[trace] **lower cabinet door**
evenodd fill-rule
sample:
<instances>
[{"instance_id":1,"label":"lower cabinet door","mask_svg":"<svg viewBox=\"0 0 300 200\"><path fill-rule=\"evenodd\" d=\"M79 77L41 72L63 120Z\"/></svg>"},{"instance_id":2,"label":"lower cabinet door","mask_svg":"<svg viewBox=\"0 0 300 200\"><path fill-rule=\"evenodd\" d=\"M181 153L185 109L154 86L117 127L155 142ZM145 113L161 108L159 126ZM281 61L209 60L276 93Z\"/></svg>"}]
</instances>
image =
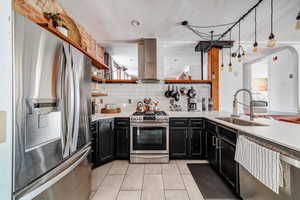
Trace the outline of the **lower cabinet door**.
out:
<instances>
[{"instance_id":1,"label":"lower cabinet door","mask_svg":"<svg viewBox=\"0 0 300 200\"><path fill-rule=\"evenodd\" d=\"M170 152L172 158L185 158L187 155L187 146L188 132L188 128L186 127L171 127L170 130Z\"/></svg>"},{"instance_id":2,"label":"lower cabinet door","mask_svg":"<svg viewBox=\"0 0 300 200\"><path fill-rule=\"evenodd\" d=\"M121 159L129 159L129 132L130 128L128 127L116 127L115 130L115 154L116 158Z\"/></svg>"},{"instance_id":3,"label":"lower cabinet door","mask_svg":"<svg viewBox=\"0 0 300 200\"><path fill-rule=\"evenodd\" d=\"M216 169L218 169L218 157L217 144L217 140L216 133L212 131L208 130L206 130L206 147L207 157L210 164Z\"/></svg>"},{"instance_id":4,"label":"lower cabinet door","mask_svg":"<svg viewBox=\"0 0 300 200\"><path fill-rule=\"evenodd\" d=\"M203 139L203 130L200 128L191 127L190 130L190 156L194 158L201 158L203 154L203 144L204 146Z\"/></svg>"},{"instance_id":5,"label":"lower cabinet door","mask_svg":"<svg viewBox=\"0 0 300 200\"><path fill-rule=\"evenodd\" d=\"M113 159L114 149L114 139L113 126L113 122L111 121L102 121L104 122L100 122L99 126L100 138L101 142L100 140L101 147L100 145L100 158L102 162L105 162L110 160Z\"/></svg>"},{"instance_id":6,"label":"lower cabinet door","mask_svg":"<svg viewBox=\"0 0 300 200\"><path fill-rule=\"evenodd\" d=\"M220 141L220 172L228 181L235 189L236 183L236 175L237 165L234 159L235 155L235 146L222 139Z\"/></svg>"}]
</instances>

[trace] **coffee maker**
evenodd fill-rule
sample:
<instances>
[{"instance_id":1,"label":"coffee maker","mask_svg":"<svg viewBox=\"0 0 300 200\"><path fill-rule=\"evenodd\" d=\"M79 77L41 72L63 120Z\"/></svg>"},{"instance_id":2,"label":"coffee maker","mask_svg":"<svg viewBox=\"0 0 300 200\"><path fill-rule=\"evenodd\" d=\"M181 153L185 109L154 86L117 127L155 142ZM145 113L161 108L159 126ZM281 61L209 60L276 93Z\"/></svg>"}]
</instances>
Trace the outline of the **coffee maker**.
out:
<instances>
[{"instance_id":1,"label":"coffee maker","mask_svg":"<svg viewBox=\"0 0 300 200\"><path fill-rule=\"evenodd\" d=\"M197 109L197 99L195 98L188 98L188 111L196 111Z\"/></svg>"},{"instance_id":2,"label":"coffee maker","mask_svg":"<svg viewBox=\"0 0 300 200\"><path fill-rule=\"evenodd\" d=\"M196 95L196 91L192 86L191 89L189 89L187 93L188 99L188 106L187 104L188 111L196 111L197 109L197 102Z\"/></svg>"}]
</instances>

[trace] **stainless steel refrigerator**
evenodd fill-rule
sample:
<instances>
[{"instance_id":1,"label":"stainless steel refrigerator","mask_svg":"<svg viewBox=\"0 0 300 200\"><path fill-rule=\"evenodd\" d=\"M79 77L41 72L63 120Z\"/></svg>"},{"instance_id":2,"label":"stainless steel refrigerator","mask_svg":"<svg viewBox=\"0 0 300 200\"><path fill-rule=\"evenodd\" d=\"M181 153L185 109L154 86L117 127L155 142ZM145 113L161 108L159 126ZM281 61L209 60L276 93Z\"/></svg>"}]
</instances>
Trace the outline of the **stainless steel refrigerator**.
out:
<instances>
[{"instance_id":1,"label":"stainless steel refrigerator","mask_svg":"<svg viewBox=\"0 0 300 200\"><path fill-rule=\"evenodd\" d=\"M13 40L14 58L14 129L13 134L14 142L13 149L14 153L13 174L14 187L13 192L14 199L29 200L88 200L90 191L90 175L91 169L87 158L90 150L89 120L90 76L91 61L84 54L49 32L19 14L14 13L14 36Z\"/></svg>"}]
</instances>

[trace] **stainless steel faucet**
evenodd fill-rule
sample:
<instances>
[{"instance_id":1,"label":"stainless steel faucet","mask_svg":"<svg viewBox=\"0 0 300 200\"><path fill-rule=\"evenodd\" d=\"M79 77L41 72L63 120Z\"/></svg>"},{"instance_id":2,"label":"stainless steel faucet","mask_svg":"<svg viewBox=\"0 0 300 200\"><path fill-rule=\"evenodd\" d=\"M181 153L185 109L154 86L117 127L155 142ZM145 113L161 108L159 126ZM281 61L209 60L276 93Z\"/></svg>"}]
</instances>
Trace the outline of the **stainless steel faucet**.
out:
<instances>
[{"instance_id":1,"label":"stainless steel faucet","mask_svg":"<svg viewBox=\"0 0 300 200\"><path fill-rule=\"evenodd\" d=\"M233 112L232 117L239 117L238 110L238 103L239 103L237 99L238 94L243 91L248 93L250 98L250 106L249 104L250 110L250 120L253 121L255 116L254 115L253 97L252 92L250 90L246 89L239 89L239 91L238 89L234 95L233 106Z\"/></svg>"}]
</instances>

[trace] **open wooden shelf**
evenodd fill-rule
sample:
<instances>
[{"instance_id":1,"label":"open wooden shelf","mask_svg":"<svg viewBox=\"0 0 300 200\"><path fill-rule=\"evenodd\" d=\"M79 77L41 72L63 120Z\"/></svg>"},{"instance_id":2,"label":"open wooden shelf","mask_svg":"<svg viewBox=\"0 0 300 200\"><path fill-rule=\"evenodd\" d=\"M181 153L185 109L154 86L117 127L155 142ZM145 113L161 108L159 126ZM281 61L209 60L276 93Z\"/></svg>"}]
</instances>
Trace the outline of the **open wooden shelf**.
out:
<instances>
[{"instance_id":1,"label":"open wooden shelf","mask_svg":"<svg viewBox=\"0 0 300 200\"><path fill-rule=\"evenodd\" d=\"M136 80L105 80L105 83L135 83L138 81ZM92 80L98 82L102 83L103 81L103 79L96 77L98 76L92 75L91 78Z\"/></svg>"},{"instance_id":2,"label":"open wooden shelf","mask_svg":"<svg viewBox=\"0 0 300 200\"><path fill-rule=\"evenodd\" d=\"M92 92L91 95L93 97L107 96L109 95L105 93Z\"/></svg>"},{"instance_id":3,"label":"open wooden shelf","mask_svg":"<svg viewBox=\"0 0 300 200\"><path fill-rule=\"evenodd\" d=\"M166 84L167 83L212 83L212 81L210 80L164 80Z\"/></svg>"},{"instance_id":4,"label":"open wooden shelf","mask_svg":"<svg viewBox=\"0 0 300 200\"><path fill-rule=\"evenodd\" d=\"M63 34L58 31L58 30L53 27L50 26L46 23L39 23L40 27L41 26L50 32L54 34L63 40L70 44L77 49L87 56L92 60L92 64L96 67L100 69L104 69L106 70L110 68L105 64L96 59L94 56L89 53L76 43L72 40Z\"/></svg>"}]
</instances>

